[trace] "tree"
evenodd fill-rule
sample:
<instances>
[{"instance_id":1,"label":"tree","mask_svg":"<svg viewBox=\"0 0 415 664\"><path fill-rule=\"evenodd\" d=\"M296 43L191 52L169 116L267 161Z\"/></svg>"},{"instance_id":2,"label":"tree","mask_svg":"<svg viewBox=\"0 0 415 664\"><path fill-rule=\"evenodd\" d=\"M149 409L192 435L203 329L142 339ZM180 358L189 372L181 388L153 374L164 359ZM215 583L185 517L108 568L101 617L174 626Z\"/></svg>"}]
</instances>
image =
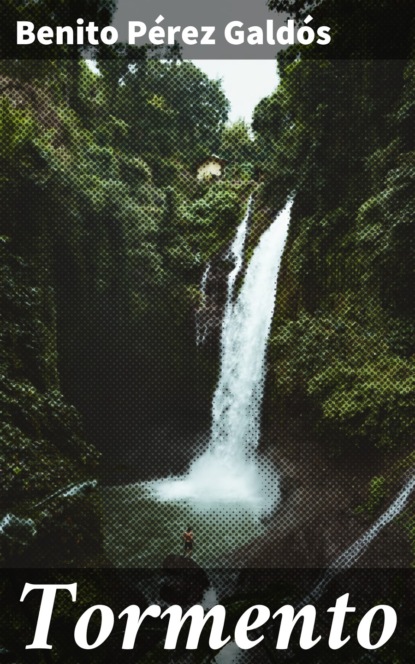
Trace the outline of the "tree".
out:
<instances>
[{"instance_id":1,"label":"tree","mask_svg":"<svg viewBox=\"0 0 415 664\"><path fill-rule=\"evenodd\" d=\"M199 159L218 148L222 128L228 114L228 102L218 81L212 81L200 70L190 62L166 62L152 60L131 63L119 89L117 97L113 102L113 106L130 128L128 147L140 154L148 154L152 160L158 155L178 160L192 169ZM140 107L140 113L135 112Z\"/></svg>"},{"instance_id":2,"label":"tree","mask_svg":"<svg viewBox=\"0 0 415 664\"><path fill-rule=\"evenodd\" d=\"M248 125L241 119L229 126L225 126L222 132L219 152L222 157L232 162L253 162L255 154L254 142L249 130Z\"/></svg>"},{"instance_id":3,"label":"tree","mask_svg":"<svg viewBox=\"0 0 415 664\"><path fill-rule=\"evenodd\" d=\"M252 126L263 161L264 181L261 188L262 203L274 208L290 195L295 195L289 241L279 289L279 304L271 353L277 393L276 407L291 412L293 398L300 401L304 416L331 447L347 447L351 441L362 446L409 446L414 417L413 361L415 325L412 305L415 283L413 263L413 106L412 99L413 65L406 67L405 60L412 55L413 23L408 17L409 3L402 2L402 15L393 2L370 3L325 1L312 12L315 23L322 21L333 28L335 51L296 46L278 55L281 82L276 92L257 106ZM270 2L271 8L298 13L301 7L310 9L305 3ZM388 18L393 33L399 23L400 37L394 46L388 32ZM389 55L396 46L402 59L382 60L379 56Z\"/></svg>"}]
</instances>

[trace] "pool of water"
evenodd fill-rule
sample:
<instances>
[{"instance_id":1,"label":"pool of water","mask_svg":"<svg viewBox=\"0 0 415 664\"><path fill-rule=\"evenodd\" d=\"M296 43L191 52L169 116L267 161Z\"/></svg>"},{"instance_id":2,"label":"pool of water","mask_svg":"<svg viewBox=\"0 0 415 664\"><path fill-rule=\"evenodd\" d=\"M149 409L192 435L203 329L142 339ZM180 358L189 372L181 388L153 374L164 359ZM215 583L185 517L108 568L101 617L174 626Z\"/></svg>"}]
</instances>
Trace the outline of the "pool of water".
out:
<instances>
[{"instance_id":1,"label":"pool of water","mask_svg":"<svg viewBox=\"0 0 415 664\"><path fill-rule=\"evenodd\" d=\"M256 510L245 505L227 502L223 504L218 503L213 506L195 504L191 500L162 501L153 496L147 484L138 483L123 486L103 487L100 491L103 520L105 554L114 566L151 568L160 567L165 557L170 554L183 554L182 533L191 524L194 534L194 548L193 559L199 564L205 567L223 567L225 555L264 533L265 529Z\"/></svg>"}]
</instances>

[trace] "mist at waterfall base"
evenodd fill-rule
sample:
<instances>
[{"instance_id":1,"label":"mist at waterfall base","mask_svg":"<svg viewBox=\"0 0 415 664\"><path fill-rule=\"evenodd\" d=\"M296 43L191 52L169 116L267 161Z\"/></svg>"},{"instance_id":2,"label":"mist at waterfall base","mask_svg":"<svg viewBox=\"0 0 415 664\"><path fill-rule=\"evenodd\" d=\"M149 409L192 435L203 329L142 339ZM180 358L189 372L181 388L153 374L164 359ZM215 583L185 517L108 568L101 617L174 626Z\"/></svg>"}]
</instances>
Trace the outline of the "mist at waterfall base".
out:
<instances>
[{"instance_id":1,"label":"mist at waterfall base","mask_svg":"<svg viewBox=\"0 0 415 664\"><path fill-rule=\"evenodd\" d=\"M289 226L292 201L288 202L271 225L263 234L250 260L240 292L236 297L234 292L238 276L243 266L244 250L249 223L251 199L246 215L239 227L229 251L234 267L228 276L227 295L222 326L220 376L213 399L211 432L208 446L204 453L193 461L187 473L180 477L162 479L148 483L147 487L154 498L162 502L183 501L202 510L216 510L222 506L228 512L230 508L247 509L258 515L263 515L272 511L278 502L280 495L278 474L274 468L257 454L260 431L260 417L264 385L266 352L274 310L279 269Z\"/></svg>"}]
</instances>

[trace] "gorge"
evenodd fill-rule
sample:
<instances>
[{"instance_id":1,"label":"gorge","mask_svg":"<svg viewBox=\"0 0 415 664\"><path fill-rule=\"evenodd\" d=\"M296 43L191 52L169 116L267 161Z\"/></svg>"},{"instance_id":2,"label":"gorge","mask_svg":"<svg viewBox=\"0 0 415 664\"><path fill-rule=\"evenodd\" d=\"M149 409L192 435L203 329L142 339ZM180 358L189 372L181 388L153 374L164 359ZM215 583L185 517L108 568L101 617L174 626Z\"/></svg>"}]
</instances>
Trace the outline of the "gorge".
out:
<instances>
[{"instance_id":1,"label":"gorge","mask_svg":"<svg viewBox=\"0 0 415 664\"><path fill-rule=\"evenodd\" d=\"M183 529L191 523L195 533L194 562L219 575L219 566L234 574L227 609L270 594L273 603L289 594L293 605L315 589L331 590L325 581L340 583L337 571L376 570L367 583L381 598L388 593L380 570L409 569L414 559L413 485L415 412L414 236L413 231L415 86L413 5L403 0L398 13L391 0L380 0L394 18L381 25L359 0L349 1L347 15L366 37L352 44L341 1L324 0L313 11L314 23L339 26L330 48L294 45L278 55L279 86L255 110L251 129L242 122L227 125L229 105L221 85L173 52L164 60L148 59L146 50L98 52L99 76L80 59L0 62L1 191L2 403L1 561L7 566L113 570L117 581L126 569L164 574L166 556L181 558ZM197 163L213 153L228 161L220 180L197 182ZM288 10L293 21L299 3L270 0L270 8ZM6 599L3 612L9 649L13 650L13 629ZM36 3L39 25L48 25L48 8L42 0ZM306 571L300 590L286 569ZM99 16L100 29L110 23L109 10ZM272 586L272 569L282 573ZM195 313L200 317L195 344Z\"/></svg>"}]
</instances>

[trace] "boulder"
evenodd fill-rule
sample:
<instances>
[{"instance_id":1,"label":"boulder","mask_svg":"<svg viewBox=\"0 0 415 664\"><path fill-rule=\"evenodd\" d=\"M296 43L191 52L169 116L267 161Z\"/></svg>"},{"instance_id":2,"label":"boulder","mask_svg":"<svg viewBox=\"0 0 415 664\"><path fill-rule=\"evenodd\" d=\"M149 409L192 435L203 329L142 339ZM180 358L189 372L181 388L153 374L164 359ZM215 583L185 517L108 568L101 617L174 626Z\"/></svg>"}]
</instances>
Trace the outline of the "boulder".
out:
<instances>
[{"instance_id":1,"label":"boulder","mask_svg":"<svg viewBox=\"0 0 415 664\"><path fill-rule=\"evenodd\" d=\"M190 605L198 603L202 600L204 592L207 590L210 584L208 576L204 569L191 559L183 556L171 554L164 559L163 568L164 574L161 585L160 592L160 597L170 604Z\"/></svg>"}]
</instances>

